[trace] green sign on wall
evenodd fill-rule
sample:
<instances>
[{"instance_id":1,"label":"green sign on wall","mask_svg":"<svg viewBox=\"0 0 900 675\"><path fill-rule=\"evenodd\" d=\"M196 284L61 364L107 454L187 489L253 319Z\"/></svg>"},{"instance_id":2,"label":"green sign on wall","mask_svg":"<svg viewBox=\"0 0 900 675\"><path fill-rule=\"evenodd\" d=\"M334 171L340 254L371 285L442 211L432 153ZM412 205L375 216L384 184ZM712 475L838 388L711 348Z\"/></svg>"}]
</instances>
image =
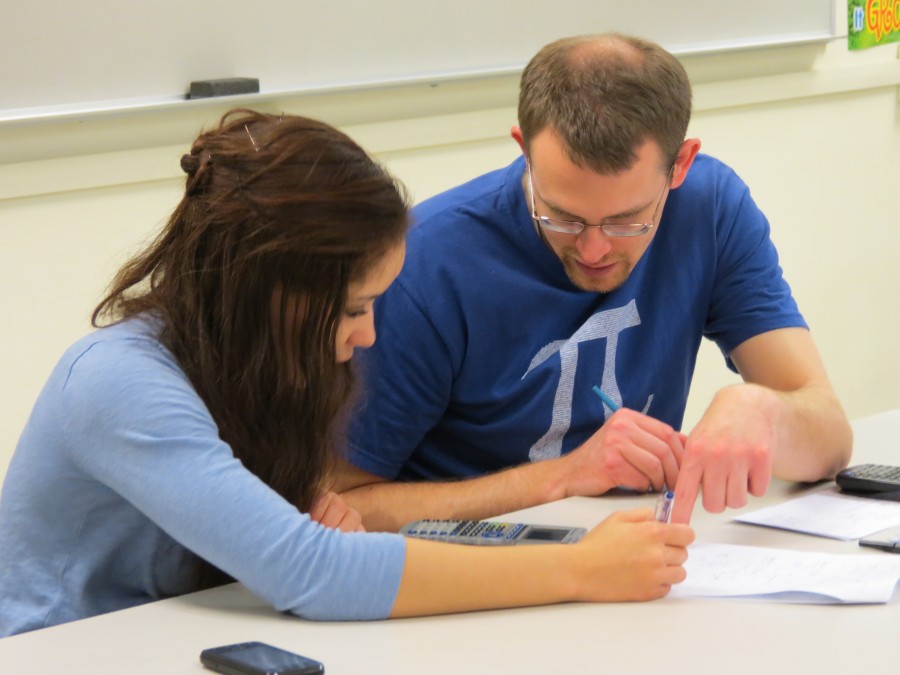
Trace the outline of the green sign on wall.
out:
<instances>
[{"instance_id":1,"label":"green sign on wall","mask_svg":"<svg viewBox=\"0 0 900 675\"><path fill-rule=\"evenodd\" d=\"M850 50L857 50L894 42L900 42L900 0L848 0L848 44Z\"/></svg>"}]
</instances>

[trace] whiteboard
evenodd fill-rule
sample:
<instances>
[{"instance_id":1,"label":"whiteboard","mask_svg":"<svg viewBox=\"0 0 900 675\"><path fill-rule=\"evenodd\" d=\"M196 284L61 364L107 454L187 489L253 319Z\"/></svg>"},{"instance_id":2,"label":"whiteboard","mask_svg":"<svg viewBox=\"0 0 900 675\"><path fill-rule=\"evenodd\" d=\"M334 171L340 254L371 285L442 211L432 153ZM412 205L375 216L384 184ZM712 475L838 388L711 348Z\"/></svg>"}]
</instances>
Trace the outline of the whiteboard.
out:
<instances>
[{"instance_id":1,"label":"whiteboard","mask_svg":"<svg viewBox=\"0 0 900 675\"><path fill-rule=\"evenodd\" d=\"M833 0L649 0L643 3L632 0L452 0L191 0L83 0L69 3L58 0L3 0L0 15L0 112L64 106L75 110L115 101L183 99L191 81L239 76L260 78L260 91L292 93L517 72L541 46L558 37L610 30L636 34L658 41L676 55L826 39L834 33Z\"/></svg>"}]
</instances>

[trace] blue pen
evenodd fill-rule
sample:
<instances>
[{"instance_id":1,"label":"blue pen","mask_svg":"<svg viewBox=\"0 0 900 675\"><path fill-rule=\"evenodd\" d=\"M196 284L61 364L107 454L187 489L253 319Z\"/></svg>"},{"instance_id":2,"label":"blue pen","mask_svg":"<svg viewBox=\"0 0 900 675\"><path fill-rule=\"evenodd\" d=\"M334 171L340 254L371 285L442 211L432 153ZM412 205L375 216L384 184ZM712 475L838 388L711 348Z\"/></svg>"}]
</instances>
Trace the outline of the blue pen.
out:
<instances>
[{"instance_id":1,"label":"blue pen","mask_svg":"<svg viewBox=\"0 0 900 675\"><path fill-rule=\"evenodd\" d=\"M655 513L655 518L658 522L667 523L669 522L672 507L674 500L674 491L664 489L660 494L656 504Z\"/></svg>"},{"instance_id":2,"label":"blue pen","mask_svg":"<svg viewBox=\"0 0 900 675\"><path fill-rule=\"evenodd\" d=\"M614 412L618 410L620 406L610 399L599 387L595 385L592 389L597 396Z\"/></svg>"}]
</instances>

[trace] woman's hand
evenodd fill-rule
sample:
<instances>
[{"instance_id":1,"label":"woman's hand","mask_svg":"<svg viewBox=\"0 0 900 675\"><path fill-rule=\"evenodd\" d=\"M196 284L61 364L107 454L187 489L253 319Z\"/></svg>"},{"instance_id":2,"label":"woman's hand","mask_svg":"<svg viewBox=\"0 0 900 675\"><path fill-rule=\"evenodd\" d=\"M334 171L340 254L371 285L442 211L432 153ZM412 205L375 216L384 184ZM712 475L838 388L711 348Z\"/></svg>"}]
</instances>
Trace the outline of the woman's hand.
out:
<instances>
[{"instance_id":1,"label":"woman's hand","mask_svg":"<svg viewBox=\"0 0 900 675\"><path fill-rule=\"evenodd\" d=\"M613 513L585 536L575 547L579 548L576 566L576 577L580 583L576 594L579 599L591 601L634 601L649 600L665 596L673 585L681 582L687 577L683 566L688 556L687 547L694 539L694 531L688 525L659 523L654 519L652 509L640 509Z\"/></svg>"}]
</instances>

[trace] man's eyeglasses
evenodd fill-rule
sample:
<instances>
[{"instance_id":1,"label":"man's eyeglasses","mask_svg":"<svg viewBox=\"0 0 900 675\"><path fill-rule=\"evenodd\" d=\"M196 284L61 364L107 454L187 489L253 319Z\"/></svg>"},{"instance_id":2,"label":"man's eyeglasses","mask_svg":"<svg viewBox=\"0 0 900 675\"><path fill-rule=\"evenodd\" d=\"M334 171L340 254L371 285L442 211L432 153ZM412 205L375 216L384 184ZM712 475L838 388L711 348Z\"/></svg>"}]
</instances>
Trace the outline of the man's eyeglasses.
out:
<instances>
[{"instance_id":1,"label":"man's eyeglasses","mask_svg":"<svg viewBox=\"0 0 900 675\"><path fill-rule=\"evenodd\" d=\"M587 227L598 227L607 235L613 237L633 237L645 234L653 228L657 220L662 202L670 183L674 167L668 172L666 181L651 219L649 222L632 222L613 219L608 219L597 225L592 225L582 222L544 216L538 216L536 212L532 176L530 164L527 164L532 219L537 225L556 232L575 235L579 234Z\"/></svg>"}]
</instances>

